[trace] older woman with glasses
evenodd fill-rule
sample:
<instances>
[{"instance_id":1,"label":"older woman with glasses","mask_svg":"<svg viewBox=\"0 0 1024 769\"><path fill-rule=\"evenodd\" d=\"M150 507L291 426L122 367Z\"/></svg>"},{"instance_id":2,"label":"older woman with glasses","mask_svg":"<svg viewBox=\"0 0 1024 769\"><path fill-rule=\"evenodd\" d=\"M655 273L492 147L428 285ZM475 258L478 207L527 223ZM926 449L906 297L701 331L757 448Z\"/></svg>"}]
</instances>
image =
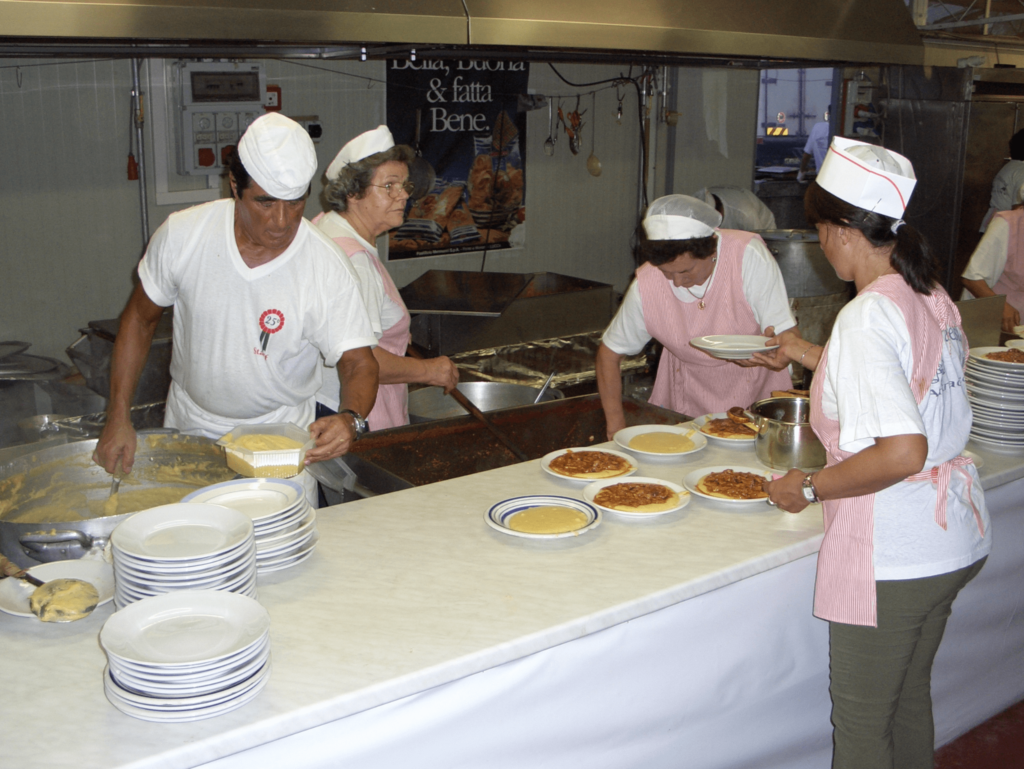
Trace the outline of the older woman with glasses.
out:
<instances>
[{"instance_id":1,"label":"older woman with glasses","mask_svg":"<svg viewBox=\"0 0 1024 769\"><path fill-rule=\"evenodd\" d=\"M458 369L447 357L421 360L405 357L410 337L410 316L392 279L379 259L375 242L377 237L403 223L406 204L414 185L408 179L408 165L415 155L407 145L396 145L388 128L383 125L355 137L343 147L327 169L325 198L331 210L312 221L347 254L360 279L362 296L379 342L373 353L379 365L379 389L375 405L366 418L370 429L377 430L408 424L408 383L419 383L441 386L447 393L458 384ZM335 412L340 404L340 385L336 373L325 367L323 386L317 396L317 417ZM358 427L363 420L360 414L352 418Z\"/></svg>"}]
</instances>

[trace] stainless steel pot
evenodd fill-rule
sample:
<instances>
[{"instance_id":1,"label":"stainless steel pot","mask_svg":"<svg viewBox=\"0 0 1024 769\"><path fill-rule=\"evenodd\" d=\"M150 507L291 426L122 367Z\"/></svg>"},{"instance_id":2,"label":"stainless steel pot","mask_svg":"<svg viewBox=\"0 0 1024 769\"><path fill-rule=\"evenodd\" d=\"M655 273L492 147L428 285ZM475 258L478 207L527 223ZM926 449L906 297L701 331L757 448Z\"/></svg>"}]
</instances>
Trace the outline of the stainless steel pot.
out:
<instances>
[{"instance_id":1,"label":"stainless steel pot","mask_svg":"<svg viewBox=\"0 0 1024 769\"><path fill-rule=\"evenodd\" d=\"M540 390L526 385L496 382L463 382L458 385L458 389L475 405L482 411L486 412L502 409L533 404ZM428 387L409 392L409 406L410 422L416 423L464 415L468 413L452 398L445 395L441 387ZM543 395L541 402L563 398L563 393L550 387Z\"/></svg>"},{"instance_id":2,"label":"stainless steel pot","mask_svg":"<svg viewBox=\"0 0 1024 769\"><path fill-rule=\"evenodd\" d=\"M810 399L803 397L786 396L770 398L759 401L748 410L754 421L758 434L755 440L755 452L761 462L771 468L782 470L797 468L808 471L823 468L826 462L826 451L809 425Z\"/></svg>"},{"instance_id":3,"label":"stainless steel pot","mask_svg":"<svg viewBox=\"0 0 1024 769\"><path fill-rule=\"evenodd\" d=\"M85 440L36 451L0 465L0 552L24 568L51 561L78 558L93 549L103 547L115 527L132 514L80 518L74 521L20 522L16 519L34 507L52 500L53 489L68 488L85 501L105 500L110 490L110 476L90 459L98 440ZM231 479L236 475L226 467L222 449L209 439L160 431L156 432L140 432L134 469L122 486L122 491L182 485L183 495L199 487ZM188 465L192 482L172 483L166 476L166 468ZM84 509L69 508L80 515L90 516L87 505Z\"/></svg>"}]
</instances>

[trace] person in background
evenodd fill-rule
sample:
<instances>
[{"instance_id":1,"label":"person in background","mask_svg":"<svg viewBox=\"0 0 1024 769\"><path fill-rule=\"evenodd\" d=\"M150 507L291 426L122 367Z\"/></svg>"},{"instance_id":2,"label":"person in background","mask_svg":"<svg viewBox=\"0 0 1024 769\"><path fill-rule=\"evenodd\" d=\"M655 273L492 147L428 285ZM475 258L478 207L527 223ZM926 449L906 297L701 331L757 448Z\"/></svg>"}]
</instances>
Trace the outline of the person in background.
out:
<instances>
[{"instance_id":1,"label":"person in background","mask_svg":"<svg viewBox=\"0 0 1024 769\"><path fill-rule=\"evenodd\" d=\"M737 187L722 186L702 188L693 196L713 206L722 217L721 229L731 229L747 231L772 230L777 228L773 212L752 191Z\"/></svg>"},{"instance_id":2,"label":"person in background","mask_svg":"<svg viewBox=\"0 0 1024 769\"><path fill-rule=\"evenodd\" d=\"M813 159L815 171L820 169L828 148L829 136L829 109L826 109L823 121L816 123L812 128L805 144L796 181L804 183L809 164Z\"/></svg>"},{"instance_id":3,"label":"person in background","mask_svg":"<svg viewBox=\"0 0 1024 769\"><path fill-rule=\"evenodd\" d=\"M1012 333L1021 323L1020 311L1024 306L1024 210L1019 203L1008 211L999 211L995 213L970 259L962 276L964 291L962 298L980 298L998 295L1006 295L1001 325L1003 332ZM1015 194L1018 201L1024 193L1023 187Z\"/></svg>"},{"instance_id":4,"label":"person in background","mask_svg":"<svg viewBox=\"0 0 1024 769\"><path fill-rule=\"evenodd\" d=\"M689 416L723 412L734 406L746 407L774 391L793 387L788 371L771 370L749 361L723 361L690 346L691 338L713 334L798 334L779 267L760 237L748 232L717 229L722 216L703 201L684 195L667 195L650 205L638 235L641 265L599 347L596 360L597 380L609 438L626 426L622 401L621 361L624 356L639 353L652 337L664 345L650 402Z\"/></svg>"},{"instance_id":5,"label":"person in background","mask_svg":"<svg viewBox=\"0 0 1024 769\"><path fill-rule=\"evenodd\" d=\"M985 232L994 215L998 212L1011 210L1015 205L1022 204L1021 191L1024 186L1024 129L1020 129L1012 136L1009 143L1009 159L996 175L993 181L992 186L989 209L983 220L979 231Z\"/></svg>"},{"instance_id":6,"label":"person in background","mask_svg":"<svg viewBox=\"0 0 1024 769\"><path fill-rule=\"evenodd\" d=\"M410 316L394 282L380 260L375 243L377 237L403 223L406 203L412 190L408 167L414 156L413 151L405 145L396 146L388 127L381 125L354 138L343 147L327 169L325 198L331 210L314 218L313 223L345 252L359 276L362 295L379 345L372 350L379 366L379 389L376 403L367 418L370 430L379 430L408 424L408 383L442 386L446 394L458 385L458 370L448 357L417 359L405 357L410 338ZM335 413L339 403L339 380L333 368L326 367L322 389L317 394L317 417Z\"/></svg>"},{"instance_id":7,"label":"person in background","mask_svg":"<svg viewBox=\"0 0 1024 769\"><path fill-rule=\"evenodd\" d=\"M800 339L782 339L767 363L799 359L815 372L811 392L811 426L827 450L827 467L811 475L796 469L765 485L771 503L796 514L813 502L823 501L825 533L818 558L813 614L829 622L834 769L924 769L932 767L934 739L930 686L932 664L957 593L980 571L993 542L981 483L971 459L961 456L973 419L964 386L965 339L956 307L937 281L937 263L919 233L901 219L916 182L909 160L878 147L837 137L805 199L806 218L816 226L825 256L841 278L854 281L859 294L841 310L824 349Z\"/></svg>"},{"instance_id":8,"label":"person in background","mask_svg":"<svg viewBox=\"0 0 1024 769\"><path fill-rule=\"evenodd\" d=\"M139 280L121 317L111 365L111 390L106 422L92 458L109 472L131 472L137 440L130 419L130 405L163 307L175 306L171 379L164 425L217 439L238 425L289 422L308 428L317 445L306 453L306 464L342 456L357 437L362 418L373 407L377 389L377 363L370 349L377 344L361 297L357 275L333 242L302 217L317 162L314 145L307 132L297 123L277 113L269 113L252 122L228 162L231 196L171 214L154 234L138 267ZM314 395L322 382L320 356L337 369L345 385L342 414L315 420ZM298 476L314 506L316 485L307 472Z\"/></svg>"}]
</instances>

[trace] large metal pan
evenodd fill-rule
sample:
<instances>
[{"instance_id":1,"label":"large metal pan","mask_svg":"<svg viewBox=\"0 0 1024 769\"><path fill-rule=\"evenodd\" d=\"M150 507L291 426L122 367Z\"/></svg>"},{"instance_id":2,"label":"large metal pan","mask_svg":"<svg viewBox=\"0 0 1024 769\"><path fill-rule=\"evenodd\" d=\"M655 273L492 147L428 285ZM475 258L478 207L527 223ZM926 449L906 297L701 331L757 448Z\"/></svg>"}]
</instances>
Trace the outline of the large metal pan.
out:
<instances>
[{"instance_id":1,"label":"large metal pan","mask_svg":"<svg viewBox=\"0 0 1024 769\"><path fill-rule=\"evenodd\" d=\"M458 385L458 389L483 412L533 404L541 389L524 385L496 382L463 382ZM428 387L409 392L409 411L411 423L422 423L428 421L466 415L467 411L451 398L444 395L442 387ZM542 403L564 397L560 391L550 388L543 394Z\"/></svg>"},{"instance_id":2,"label":"large metal pan","mask_svg":"<svg viewBox=\"0 0 1024 769\"><path fill-rule=\"evenodd\" d=\"M0 552L25 569L46 562L80 557L94 548L103 547L115 527L133 513L92 517L87 502L106 499L110 489L110 476L90 459L98 440L85 440L36 451L0 465ZM135 466L131 475L123 481L122 491L181 485L183 495L196 488L232 479L236 474L227 468L222 449L208 438L181 435L171 431L142 431L139 435ZM19 522L17 518L30 514L33 509L52 503L56 491L69 490L84 504L65 507L71 514L58 516L75 520ZM189 467L187 478L176 479L168 469Z\"/></svg>"}]
</instances>

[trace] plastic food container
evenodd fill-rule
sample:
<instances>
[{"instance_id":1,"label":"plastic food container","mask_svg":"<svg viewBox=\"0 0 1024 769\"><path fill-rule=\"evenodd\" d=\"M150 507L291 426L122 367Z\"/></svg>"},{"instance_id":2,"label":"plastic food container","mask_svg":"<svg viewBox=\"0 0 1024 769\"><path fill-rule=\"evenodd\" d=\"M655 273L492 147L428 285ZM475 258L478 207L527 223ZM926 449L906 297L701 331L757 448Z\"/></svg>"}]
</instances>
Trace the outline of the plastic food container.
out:
<instances>
[{"instance_id":1,"label":"plastic food container","mask_svg":"<svg viewBox=\"0 0 1024 769\"><path fill-rule=\"evenodd\" d=\"M301 472L306 452L315 446L315 441L310 438L308 431L291 423L240 425L219 439L216 444L224 447L228 467L240 474L249 477L289 478ZM239 438L252 435L286 437L301 444L300 448L260 450L253 450L234 445Z\"/></svg>"}]
</instances>

